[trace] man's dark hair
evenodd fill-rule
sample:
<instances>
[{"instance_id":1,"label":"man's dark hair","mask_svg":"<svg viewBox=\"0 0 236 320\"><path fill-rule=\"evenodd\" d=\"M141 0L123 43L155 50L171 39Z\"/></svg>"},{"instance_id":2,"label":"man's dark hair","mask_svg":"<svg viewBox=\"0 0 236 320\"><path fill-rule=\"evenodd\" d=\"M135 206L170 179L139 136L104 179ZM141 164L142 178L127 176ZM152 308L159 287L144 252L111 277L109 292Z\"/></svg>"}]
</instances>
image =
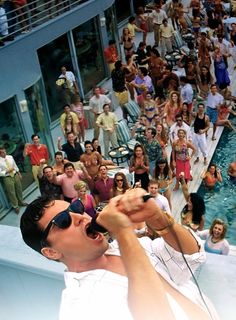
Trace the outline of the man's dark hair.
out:
<instances>
[{"instance_id":1,"label":"man's dark hair","mask_svg":"<svg viewBox=\"0 0 236 320\"><path fill-rule=\"evenodd\" d=\"M147 76L148 74L148 72L146 68L144 67L139 67L139 69L144 76Z\"/></svg>"},{"instance_id":2,"label":"man's dark hair","mask_svg":"<svg viewBox=\"0 0 236 320\"><path fill-rule=\"evenodd\" d=\"M152 127L148 127L147 130L147 131L151 131L152 136L155 137L156 135L156 129Z\"/></svg>"},{"instance_id":3,"label":"man's dark hair","mask_svg":"<svg viewBox=\"0 0 236 320\"><path fill-rule=\"evenodd\" d=\"M146 46L146 43L144 42L140 42L138 46L139 48L142 47Z\"/></svg>"},{"instance_id":4,"label":"man's dark hair","mask_svg":"<svg viewBox=\"0 0 236 320\"><path fill-rule=\"evenodd\" d=\"M173 70L173 67L172 66L168 64L168 65L165 66L165 69L171 71Z\"/></svg>"},{"instance_id":5,"label":"man's dark hair","mask_svg":"<svg viewBox=\"0 0 236 320\"><path fill-rule=\"evenodd\" d=\"M180 76L179 80L180 78L180 82L182 82L186 84L187 83L189 83L188 78L187 80L186 76Z\"/></svg>"},{"instance_id":6,"label":"man's dark hair","mask_svg":"<svg viewBox=\"0 0 236 320\"><path fill-rule=\"evenodd\" d=\"M105 107L108 106L109 106L110 109L110 105L107 103L103 105L103 111Z\"/></svg>"},{"instance_id":7,"label":"man's dark hair","mask_svg":"<svg viewBox=\"0 0 236 320\"><path fill-rule=\"evenodd\" d=\"M47 167L46 165L43 169L43 175L45 172L45 170L49 168L49 169L53 170L53 167L49 165Z\"/></svg>"},{"instance_id":8,"label":"man's dark hair","mask_svg":"<svg viewBox=\"0 0 236 320\"><path fill-rule=\"evenodd\" d=\"M131 16L128 20L129 23L131 23L135 21L135 17L133 16Z\"/></svg>"},{"instance_id":9,"label":"man's dark hair","mask_svg":"<svg viewBox=\"0 0 236 320\"><path fill-rule=\"evenodd\" d=\"M88 140L87 139L84 143L85 148L87 145L91 145L92 147L92 142Z\"/></svg>"},{"instance_id":10,"label":"man's dark hair","mask_svg":"<svg viewBox=\"0 0 236 320\"><path fill-rule=\"evenodd\" d=\"M198 103L197 107L199 108L199 106L203 106L205 109L205 104L201 102L202 103Z\"/></svg>"},{"instance_id":11,"label":"man's dark hair","mask_svg":"<svg viewBox=\"0 0 236 320\"><path fill-rule=\"evenodd\" d=\"M71 134L75 135L74 134L71 130L70 132L66 133L66 137L67 136Z\"/></svg>"},{"instance_id":12,"label":"man's dark hair","mask_svg":"<svg viewBox=\"0 0 236 320\"><path fill-rule=\"evenodd\" d=\"M123 61L119 60L115 62L115 69L120 70L122 66L122 62Z\"/></svg>"},{"instance_id":13,"label":"man's dark hair","mask_svg":"<svg viewBox=\"0 0 236 320\"><path fill-rule=\"evenodd\" d=\"M38 198L29 204L23 214L20 221L20 228L22 236L23 239L26 244L34 250L40 253L42 248L41 245L41 241L43 233L43 230L41 230L39 225L38 222L44 214L44 210L48 207L50 207L51 204L54 199L51 197L47 196L43 196Z\"/></svg>"},{"instance_id":14,"label":"man's dark hair","mask_svg":"<svg viewBox=\"0 0 236 320\"><path fill-rule=\"evenodd\" d=\"M176 113L175 120L179 118L181 118L183 121L183 117L181 113L178 113L177 115Z\"/></svg>"},{"instance_id":15,"label":"man's dark hair","mask_svg":"<svg viewBox=\"0 0 236 320\"><path fill-rule=\"evenodd\" d=\"M36 134L34 134L31 136L31 140L32 140L36 137L38 137L40 140L40 136Z\"/></svg>"},{"instance_id":16,"label":"man's dark hair","mask_svg":"<svg viewBox=\"0 0 236 320\"><path fill-rule=\"evenodd\" d=\"M61 151L57 151L56 153L55 151L54 157L59 156L57 155L62 156L63 156L63 153Z\"/></svg>"},{"instance_id":17,"label":"man's dark hair","mask_svg":"<svg viewBox=\"0 0 236 320\"><path fill-rule=\"evenodd\" d=\"M69 167L72 167L75 171L75 168L73 164L74 163L68 162L64 164L64 170Z\"/></svg>"},{"instance_id":18,"label":"man's dark hair","mask_svg":"<svg viewBox=\"0 0 236 320\"><path fill-rule=\"evenodd\" d=\"M67 106L68 107L71 108L69 104L65 104L63 107L64 110Z\"/></svg>"}]
</instances>

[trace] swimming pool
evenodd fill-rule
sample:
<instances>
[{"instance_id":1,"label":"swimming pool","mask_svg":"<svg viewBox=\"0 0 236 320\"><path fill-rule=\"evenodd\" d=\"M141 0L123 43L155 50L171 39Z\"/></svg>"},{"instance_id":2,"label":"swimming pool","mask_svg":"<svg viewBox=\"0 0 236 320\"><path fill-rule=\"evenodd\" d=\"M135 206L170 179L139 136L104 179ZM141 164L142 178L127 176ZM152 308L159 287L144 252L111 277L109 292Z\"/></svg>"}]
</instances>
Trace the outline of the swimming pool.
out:
<instances>
[{"instance_id":1,"label":"swimming pool","mask_svg":"<svg viewBox=\"0 0 236 320\"><path fill-rule=\"evenodd\" d=\"M215 163L220 169L222 173L223 181L222 183L217 185L214 190L207 190L202 183L198 191L204 198L206 206L205 228L209 228L213 219L216 218L220 218L227 222L228 226L227 239L231 245L236 245L236 184L233 184L229 179L227 173L228 166L232 161L236 159L236 132L230 131L228 129L224 129L221 137L212 159L211 162ZM236 117L230 119L236 127Z\"/></svg>"}]
</instances>

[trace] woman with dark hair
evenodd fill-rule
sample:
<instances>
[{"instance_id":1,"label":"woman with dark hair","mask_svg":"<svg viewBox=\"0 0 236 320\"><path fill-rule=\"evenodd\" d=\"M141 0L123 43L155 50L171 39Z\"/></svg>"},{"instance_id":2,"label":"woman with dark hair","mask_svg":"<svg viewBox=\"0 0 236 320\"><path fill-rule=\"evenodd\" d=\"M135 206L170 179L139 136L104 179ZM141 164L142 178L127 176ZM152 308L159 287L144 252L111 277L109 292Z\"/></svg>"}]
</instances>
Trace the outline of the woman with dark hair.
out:
<instances>
[{"instance_id":1,"label":"woman with dark hair","mask_svg":"<svg viewBox=\"0 0 236 320\"><path fill-rule=\"evenodd\" d=\"M138 71L134 62L134 56L132 55L126 55L126 66L124 67L125 75L126 85L129 91L131 100L133 100L135 99L135 95L134 88L131 83L135 78L136 75Z\"/></svg>"},{"instance_id":2,"label":"woman with dark hair","mask_svg":"<svg viewBox=\"0 0 236 320\"><path fill-rule=\"evenodd\" d=\"M93 138L92 141L92 146L93 150L91 151L96 151L101 155L103 156L101 150L101 145L100 147L99 142L97 138ZM102 160L102 164L105 165L117 167L115 163L112 162L112 160L105 160L103 157Z\"/></svg>"},{"instance_id":3,"label":"woman with dark hair","mask_svg":"<svg viewBox=\"0 0 236 320\"><path fill-rule=\"evenodd\" d=\"M212 163L211 163L206 171L204 171L201 175L201 177L204 181L205 186L208 188L213 189L218 181L219 182L221 183L223 180L222 181L222 176L219 168L217 168L216 164Z\"/></svg>"},{"instance_id":4,"label":"woman with dark hair","mask_svg":"<svg viewBox=\"0 0 236 320\"><path fill-rule=\"evenodd\" d=\"M120 44L123 44L124 48L125 57L127 55L132 55L134 52L134 46L133 39L128 28L123 28Z\"/></svg>"},{"instance_id":5,"label":"woman with dark hair","mask_svg":"<svg viewBox=\"0 0 236 320\"><path fill-rule=\"evenodd\" d=\"M182 117L184 122L188 125L191 126L192 120L192 115L190 111L188 109L188 103L184 102L182 106L182 110L180 114L181 114Z\"/></svg>"},{"instance_id":6,"label":"woman with dark hair","mask_svg":"<svg viewBox=\"0 0 236 320\"><path fill-rule=\"evenodd\" d=\"M117 196L117 195L121 195L125 193L126 191L130 189L130 186L124 173L120 172L117 172L114 177L113 180L113 186L110 192L111 198Z\"/></svg>"},{"instance_id":7,"label":"woman with dark hair","mask_svg":"<svg viewBox=\"0 0 236 320\"><path fill-rule=\"evenodd\" d=\"M129 169L130 173L134 172L134 179L135 183L140 181L142 189L148 190L149 178L149 163L148 158L145 152L143 145L137 144L136 144L134 148L133 156L132 157L131 156Z\"/></svg>"},{"instance_id":8,"label":"woman with dark hair","mask_svg":"<svg viewBox=\"0 0 236 320\"><path fill-rule=\"evenodd\" d=\"M64 164L69 161L65 159L64 160L63 153L61 151L57 151L55 154L55 164L53 166L53 170L56 175L60 175L64 173Z\"/></svg>"},{"instance_id":9,"label":"woman with dark hair","mask_svg":"<svg viewBox=\"0 0 236 320\"><path fill-rule=\"evenodd\" d=\"M198 72L198 77L197 82L200 92L200 96L205 99L207 98L208 92L209 94L211 84L213 84L213 79L209 69L208 66L202 66L199 73Z\"/></svg>"},{"instance_id":10,"label":"woman with dark hair","mask_svg":"<svg viewBox=\"0 0 236 320\"><path fill-rule=\"evenodd\" d=\"M157 131L155 138L159 143L162 149L163 155L164 157L168 157L167 156L166 148L168 143L168 138L166 130L163 124L161 123L156 123L156 133Z\"/></svg>"},{"instance_id":11,"label":"woman with dark hair","mask_svg":"<svg viewBox=\"0 0 236 320\"><path fill-rule=\"evenodd\" d=\"M204 247L206 252L223 255L228 255L229 253L229 244L227 240L225 238L227 230L227 226L225 222L222 220L217 218L215 219L214 219L209 230L198 231L197 233L200 237L201 239L205 240L205 242Z\"/></svg>"},{"instance_id":12,"label":"woman with dark hair","mask_svg":"<svg viewBox=\"0 0 236 320\"><path fill-rule=\"evenodd\" d=\"M172 177L172 172L168 164L168 162L166 158L162 158L156 162L156 164L154 172L154 178L157 180L159 188L159 192L160 194L165 196L167 199L169 203L170 208L171 210L171 194L170 189L169 187L173 180Z\"/></svg>"},{"instance_id":13,"label":"woman with dark hair","mask_svg":"<svg viewBox=\"0 0 236 320\"><path fill-rule=\"evenodd\" d=\"M205 213L205 206L204 199L197 193L189 193L187 183L186 185L185 177L183 173L182 172L179 176L179 180L181 184L183 193L186 201L187 201L187 203L184 207L181 213L181 224L189 227L193 230L195 231L199 230L203 230L205 219L204 217Z\"/></svg>"}]
</instances>

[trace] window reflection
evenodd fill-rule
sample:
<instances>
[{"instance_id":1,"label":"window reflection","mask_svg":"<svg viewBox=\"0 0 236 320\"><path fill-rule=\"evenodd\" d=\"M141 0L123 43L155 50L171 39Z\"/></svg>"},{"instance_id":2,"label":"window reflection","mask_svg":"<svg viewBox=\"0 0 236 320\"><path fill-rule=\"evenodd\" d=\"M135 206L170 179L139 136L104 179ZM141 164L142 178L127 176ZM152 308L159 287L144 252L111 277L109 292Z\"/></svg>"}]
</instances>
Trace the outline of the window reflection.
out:
<instances>
[{"instance_id":1,"label":"window reflection","mask_svg":"<svg viewBox=\"0 0 236 320\"><path fill-rule=\"evenodd\" d=\"M124 0L115 0L115 2L116 14L118 23L127 18L131 15L130 5L130 1Z\"/></svg>"},{"instance_id":2,"label":"window reflection","mask_svg":"<svg viewBox=\"0 0 236 320\"><path fill-rule=\"evenodd\" d=\"M111 7L104 12L104 13L106 20L106 29L108 37L108 40L111 40L116 39L117 33L117 26L115 18L114 10L113 7Z\"/></svg>"},{"instance_id":3,"label":"window reflection","mask_svg":"<svg viewBox=\"0 0 236 320\"><path fill-rule=\"evenodd\" d=\"M51 42L38 50L38 54L45 87L50 116L52 121L57 119L61 113L64 105L71 102L68 99L68 95L62 90L63 88L57 85L56 82L61 74L61 67L65 66L68 71L72 71L72 64L69 47L67 35L65 34Z\"/></svg>"},{"instance_id":4,"label":"window reflection","mask_svg":"<svg viewBox=\"0 0 236 320\"><path fill-rule=\"evenodd\" d=\"M75 45L77 58L84 91L85 94L89 92L97 83L104 79L105 76L103 58L103 54L101 46L101 41L96 17L81 25L73 30L74 43Z\"/></svg>"},{"instance_id":5,"label":"window reflection","mask_svg":"<svg viewBox=\"0 0 236 320\"><path fill-rule=\"evenodd\" d=\"M46 143L46 142L43 136L44 136L46 120L43 109L42 101L42 97L40 89L40 84L38 81L37 83L25 90L25 94L27 102L34 133L40 135L41 141L42 143Z\"/></svg>"},{"instance_id":6,"label":"window reflection","mask_svg":"<svg viewBox=\"0 0 236 320\"><path fill-rule=\"evenodd\" d=\"M27 159L24 159L23 155L23 151L25 142L22 129L16 110L15 100L16 99L12 98L0 103L0 115L1 113L0 122L0 145L5 147L8 154L13 156L17 164L22 175L22 184L23 190L29 186L33 181L31 170L31 167Z\"/></svg>"}]
</instances>

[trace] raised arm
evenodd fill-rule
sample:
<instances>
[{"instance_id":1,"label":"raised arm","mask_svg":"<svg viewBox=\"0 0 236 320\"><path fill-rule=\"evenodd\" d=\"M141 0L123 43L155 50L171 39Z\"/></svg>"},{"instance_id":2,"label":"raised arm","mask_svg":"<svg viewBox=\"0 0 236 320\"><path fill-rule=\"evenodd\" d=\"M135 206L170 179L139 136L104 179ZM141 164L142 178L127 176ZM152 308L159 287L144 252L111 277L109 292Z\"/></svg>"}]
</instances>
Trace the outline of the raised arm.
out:
<instances>
[{"instance_id":1,"label":"raised arm","mask_svg":"<svg viewBox=\"0 0 236 320\"><path fill-rule=\"evenodd\" d=\"M59 148L57 149L61 151L62 150L62 146L61 139L62 141L61 137L58 137L57 142L57 147Z\"/></svg>"},{"instance_id":2,"label":"raised arm","mask_svg":"<svg viewBox=\"0 0 236 320\"><path fill-rule=\"evenodd\" d=\"M118 206L119 202L117 197L110 201L109 205L100 213L97 221L109 230L116 238L118 242L122 260L128 279L128 304L132 315L135 320L144 320L142 319L152 320L157 318L170 320L175 319L166 295L166 292L160 277L151 264L133 231L133 227L130 219L118 210Z\"/></svg>"}]
</instances>

